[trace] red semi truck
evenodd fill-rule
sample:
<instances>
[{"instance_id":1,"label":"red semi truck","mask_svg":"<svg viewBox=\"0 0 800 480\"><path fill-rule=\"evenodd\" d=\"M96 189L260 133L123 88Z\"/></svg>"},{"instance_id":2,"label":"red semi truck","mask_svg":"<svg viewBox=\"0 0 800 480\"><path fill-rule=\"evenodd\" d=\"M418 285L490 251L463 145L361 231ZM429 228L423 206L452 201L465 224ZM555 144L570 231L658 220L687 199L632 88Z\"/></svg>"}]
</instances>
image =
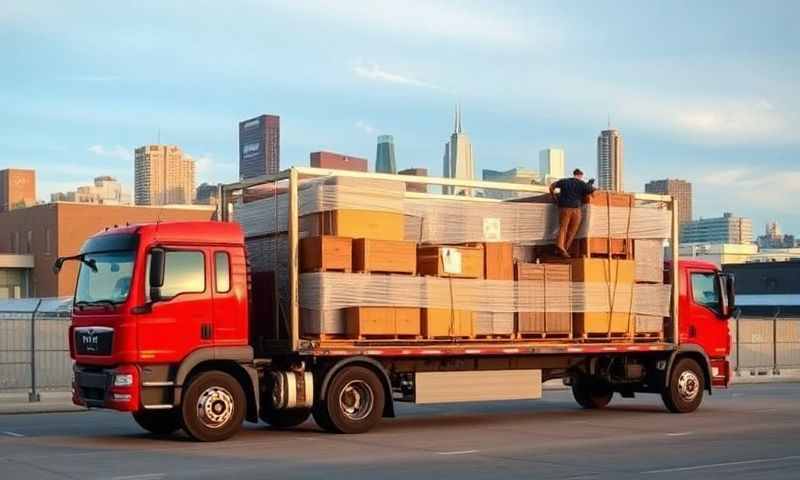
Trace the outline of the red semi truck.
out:
<instances>
[{"instance_id":1,"label":"red semi truck","mask_svg":"<svg viewBox=\"0 0 800 480\"><path fill-rule=\"evenodd\" d=\"M366 432L382 418L394 416L394 401L437 402L538 398L543 381L560 378L570 386L577 402L584 408L603 408L615 393L631 398L637 393L660 393L669 412L693 412L712 387L726 388L730 374L727 356L731 347L727 322L734 305L733 280L707 261L681 261L666 265L673 283L672 316L665 339L653 342L551 340L500 342L355 342L333 346L299 339L294 301L286 341L267 343L253 341L254 324L264 319L253 313L263 298L253 298L245 240L241 227L237 223L209 221L161 223L110 228L87 239L79 255L57 260L56 271L65 260L81 261L69 336L74 368L73 401L79 405L129 412L143 429L164 435L181 429L198 441L224 440L237 432L244 420L257 423L259 418L275 427L290 428L311 417L325 430L344 433ZM290 200L289 232L291 255L297 256L296 183L300 168L261 181L288 181ZM297 289L297 269L290 268L291 289ZM236 183L227 192L244 188ZM487 186L482 181L465 186Z\"/></svg>"}]
</instances>

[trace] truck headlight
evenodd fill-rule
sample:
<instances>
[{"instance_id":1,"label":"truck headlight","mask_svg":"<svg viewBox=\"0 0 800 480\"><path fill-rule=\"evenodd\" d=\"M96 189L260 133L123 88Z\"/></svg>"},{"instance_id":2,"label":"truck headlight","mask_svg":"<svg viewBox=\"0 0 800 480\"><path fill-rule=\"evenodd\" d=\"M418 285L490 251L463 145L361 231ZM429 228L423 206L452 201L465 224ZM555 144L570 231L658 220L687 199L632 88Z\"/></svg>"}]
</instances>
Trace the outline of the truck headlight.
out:
<instances>
[{"instance_id":1,"label":"truck headlight","mask_svg":"<svg viewBox=\"0 0 800 480\"><path fill-rule=\"evenodd\" d=\"M114 387L125 387L133 385L133 374L116 374L114 378Z\"/></svg>"}]
</instances>

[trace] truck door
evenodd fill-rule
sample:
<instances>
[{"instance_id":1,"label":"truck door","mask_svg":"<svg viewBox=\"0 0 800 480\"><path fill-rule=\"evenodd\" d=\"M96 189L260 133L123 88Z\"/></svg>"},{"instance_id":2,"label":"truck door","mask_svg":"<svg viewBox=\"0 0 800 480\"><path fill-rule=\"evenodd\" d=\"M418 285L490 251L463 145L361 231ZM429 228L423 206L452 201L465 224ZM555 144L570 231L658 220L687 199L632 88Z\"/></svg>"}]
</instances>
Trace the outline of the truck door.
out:
<instances>
[{"instance_id":1,"label":"truck door","mask_svg":"<svg viewBox=\"0 0 800 480\"><path fill-rule=\"evenodd\" d=\"M165 247L164 277L160 300L151 304L151 310L148 314L139 316L138 331L139 348L141 360L159 362L177 362L197 348L211 343L213 334L212 323L210 268L209 252L202 248L184 247L177 248ZM150 255L148 254L145 283L149 277ZM149 303L149 288L145 288L145 294Z\"/></svg>"},{"instance_id":2,"label":"truck door","mask_svg":"<svg viewBox=\"0 0 800 480\"><path fill-rule=\"evenodd\" d=\"M216 249L213 253L214 280L213 291L214 343L218 345L246 345L248 341L246 302L246 266L242 250L235 249L227 250Z\"/></svg>"},{"instance_id":3,"label":"truck door","mask_svg":"<svg viewBox=\"0 0 800 480\"><path fill-rule=\"evenodd\" d=\"M682 315L681 341L701 345L710 357L722 357L729 355L730 343L730 337L727 319L722 312L722 286L717 272L705 270L689 270L689 293L688 311L686 316Z\"/></svg>"}]
</instances>

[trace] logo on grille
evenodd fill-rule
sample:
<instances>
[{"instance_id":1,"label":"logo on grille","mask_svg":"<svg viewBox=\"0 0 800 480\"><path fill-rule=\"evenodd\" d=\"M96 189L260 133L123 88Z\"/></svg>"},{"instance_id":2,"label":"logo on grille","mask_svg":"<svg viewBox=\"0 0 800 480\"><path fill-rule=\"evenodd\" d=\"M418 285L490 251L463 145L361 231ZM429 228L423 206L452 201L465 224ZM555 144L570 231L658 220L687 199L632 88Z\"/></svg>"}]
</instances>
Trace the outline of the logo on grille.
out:
<instances>
[{"instance_id":1,"label":"logo on grille","mask_svg":"<svg viewBox=\"0 0 800 480\"><path fill-rule=\"evenodd\" d=\"M88 329L86 333L81 335L81 341L87 352L96 352L98 348L99 338L95 333L94 329Z\"/></svg>"}]
</instances>

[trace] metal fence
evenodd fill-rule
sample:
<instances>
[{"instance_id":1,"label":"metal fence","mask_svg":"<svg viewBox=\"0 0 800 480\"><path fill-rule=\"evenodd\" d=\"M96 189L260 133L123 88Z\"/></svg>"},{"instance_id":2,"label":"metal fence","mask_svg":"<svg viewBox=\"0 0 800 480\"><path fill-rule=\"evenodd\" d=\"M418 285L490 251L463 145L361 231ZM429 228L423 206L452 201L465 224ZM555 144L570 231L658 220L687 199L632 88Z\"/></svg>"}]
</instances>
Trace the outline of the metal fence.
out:
<instances>
[{"instance_id":1,"label":"metal fence","mask_svg":"<svg viewBox=\"0 0 800 480\"><path fill-rule=\"evenodd\" d=\"M31 401L39 401L39 390L64 390L70 388L72 371L68 343L68 329L70 322L71 298L46 298L40 299L5 300L0 303L0 393L9 392L28 392Z\"/></svg>"},{"instance_id":2,"label":"metal fence","mask_svg":"<svg viewBox=\"0 0 800 480\"><path fill-rule=\"evenodd\" d=\"M32 402L38 400L38 392L42 390L67 390L71 387L72 367L68 346L68 329L70 321L71 298L49 298L0 301L0 393L15 392L28 392ZM778 374L783 369L800 368L800 317L784 317L777 313L768 317L755 317L741 316L730 321L732 351L730 356L731 366L740 375Z\"/></svg>"},{"instance_id":3,"label":"metal fence","mask_svg":"<svg viewBox=\"0 0 800 480\"><path fill-rule=\"evenodd\" d=\"M731 366L740 374L775 374L779 374L781 369L791 369L800 368L800 316L784 317L777 310L774 315L754 317L744 316L730 320L730 324L732 351L730 356Z\"/></svg>"}]
</instances>

